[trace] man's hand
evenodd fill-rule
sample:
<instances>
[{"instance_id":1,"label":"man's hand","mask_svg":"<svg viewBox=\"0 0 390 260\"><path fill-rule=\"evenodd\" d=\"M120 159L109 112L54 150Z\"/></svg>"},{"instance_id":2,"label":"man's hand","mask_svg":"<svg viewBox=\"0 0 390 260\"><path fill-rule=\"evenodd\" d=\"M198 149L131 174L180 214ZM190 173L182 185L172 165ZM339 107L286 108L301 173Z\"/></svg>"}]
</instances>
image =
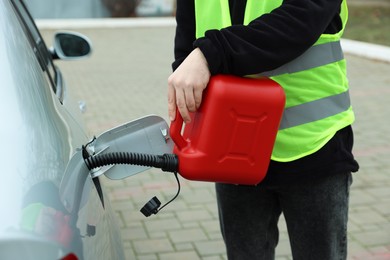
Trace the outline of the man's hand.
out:
<instances>
[{"instance_id":1,"label":"man's hand","mask_svg":"<svg viewBox=\"0 0 390 260\"><path fill-rule=\"evenodd\" d=\"M195 112L199 107L202 101L202 94L204 89L206 88L210 78L210 73L207 62L203 54L198 47L192 51L178 68L172 73L168 79L168 107L169 117L171 121L175 120L176 108L178 109L185 123L189 123L191 120L189 112Z\"/></svg>"}]
</instances>

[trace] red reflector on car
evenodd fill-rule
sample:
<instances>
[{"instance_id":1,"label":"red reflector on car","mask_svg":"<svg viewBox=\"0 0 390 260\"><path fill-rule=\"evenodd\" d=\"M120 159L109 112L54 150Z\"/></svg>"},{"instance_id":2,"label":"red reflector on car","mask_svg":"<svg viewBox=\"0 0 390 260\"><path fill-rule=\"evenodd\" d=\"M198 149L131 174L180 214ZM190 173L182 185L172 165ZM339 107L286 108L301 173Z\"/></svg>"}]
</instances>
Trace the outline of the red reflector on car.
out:
<instances>
[{"instance_id":1,"label":"red reflector on car","mask_svg":"<svg viewBox=\"0 0 390 260\"><path fill-rule=\"evenodd\" d=\"M78 258L75 254L71 253L67 255L64 257L60 259L62 260L78 260Z\"/></svg>"}]
</instances>

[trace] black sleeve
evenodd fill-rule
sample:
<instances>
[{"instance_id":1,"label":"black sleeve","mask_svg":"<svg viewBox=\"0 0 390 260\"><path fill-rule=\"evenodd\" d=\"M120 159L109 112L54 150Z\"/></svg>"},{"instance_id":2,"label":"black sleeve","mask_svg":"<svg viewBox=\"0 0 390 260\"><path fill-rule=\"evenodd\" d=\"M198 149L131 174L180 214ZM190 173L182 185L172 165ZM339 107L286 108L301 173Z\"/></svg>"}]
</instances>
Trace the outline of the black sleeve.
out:
<instances>
[{"instance_id":1,"label":"black sleeve","mask_svg":"<svg viewBox=\"0 0 390 260\"><path fill-rule=\"evenodd\" d=\"M176 9L176 23L177 23L175 36L174 43L174 54L175 60L172 65L174 71L190 53L193 49L193 44L195 40L195 13L194 0L177 0Z\"/></svg>"},{"instance_id":2,"label":"black sleeve","mask_svg":"<svg viewBox=\"0 0 390 260\"><path fill-rule=\"evenodd\" d=\"M328 31L335 32L341 29L341 20L339 15L341 0L285 0L279 8L254 20L247 26L236 24L221 30L208 30L204 37L195 40L195 29L194 6L193 1L185 0L177 0L177 28L175 42L175 61L173 68L175 69L194 47L199 47L207 59L211 73L216 74L220 73L238 75L244 75L258 73L274 69L297 57L314 44L321 34Z\"/></svg>"}]
</instances>

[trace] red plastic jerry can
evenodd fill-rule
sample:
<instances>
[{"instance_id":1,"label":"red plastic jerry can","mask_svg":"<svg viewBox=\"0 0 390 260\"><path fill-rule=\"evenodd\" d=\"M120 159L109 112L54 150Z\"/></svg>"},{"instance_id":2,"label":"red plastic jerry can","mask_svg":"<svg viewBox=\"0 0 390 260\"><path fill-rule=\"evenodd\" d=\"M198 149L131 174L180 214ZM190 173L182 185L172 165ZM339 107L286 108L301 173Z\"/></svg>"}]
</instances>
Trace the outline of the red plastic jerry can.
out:
<instances>
[{"instance_id":1,"label":"red plastic jerry can","mask_svg":"<svg viewBox=\"0 0 390 260\"><path fill-rule=\"evenodd\" d=\"M191 123L183 125L183 120L178 112L170 127L170 134L175 144L173 153L177 155L179 160L179 174L183 177L190 180L216 182L236 184L255 185L261 182L266 175L273 147L284 108L285 102L285 95L282 87L272 80L267 78L254 79L225 75L217 75L212 77L203 95L202 103L199 109L193 114Z\"/></svg>"}]
</instances>

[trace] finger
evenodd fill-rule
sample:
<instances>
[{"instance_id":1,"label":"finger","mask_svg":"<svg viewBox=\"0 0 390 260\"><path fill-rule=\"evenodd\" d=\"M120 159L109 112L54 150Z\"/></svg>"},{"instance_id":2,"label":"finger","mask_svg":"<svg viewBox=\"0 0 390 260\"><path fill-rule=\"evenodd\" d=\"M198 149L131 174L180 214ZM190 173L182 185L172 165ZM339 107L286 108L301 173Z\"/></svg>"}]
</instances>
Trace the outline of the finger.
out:
<instances>
[{"instance_id":1,"label":"finger","mask_svg":"<svg viewBox=\"0 0 390 260\"><path fill-rule=\"evenodd\" d=\"M194 96L196 111L200 106L202 101L202 97L203 91L198 89L195 89L194 92Z\"/></svg>"},{"instance_id":2,"label":"finger","mask_svg":"<svg viewBox=\"0 0 390 260\"><path fill-rule=\"evenodd\" d=\"M177 108L183 119L183 120L185 123L189 123L191 120L188 109L187 108L184 91L177 91L176 94L176 104Z\"/></svg>"},{"instance_id":3,"label":"finger","mask_svg":"<svg viewBox=\"0 0 390 260\"><path fill-rule=\"evenodd\" d=\"M196 111L196 107L194 95L194 92L192 88L187 88L184 93L185 95L185 99L186 105L188 110L192 112Z\"/></svg>"},{"instance_id":4,"label":"finger","mask_svg":"<svg viewBox=\"0 0 390 260\"><path fill-rule=\"evenodd\" d=\"M177 106L179 112L182 117L183 121L187 124L191 122L191 119L190 114L186 106L181 107Z\"/></svg>"},{"instance_id":5,"label":"finger","mask_svg":"<svg viewBox=\"0 0 390 260\"><path fill-rule=\"evenodd\" d=\"M175 120L176 112L176 93L174 87L171 85L169 85L168 88L168 114L171 122Z\"/></svg>"}]
</instances>

